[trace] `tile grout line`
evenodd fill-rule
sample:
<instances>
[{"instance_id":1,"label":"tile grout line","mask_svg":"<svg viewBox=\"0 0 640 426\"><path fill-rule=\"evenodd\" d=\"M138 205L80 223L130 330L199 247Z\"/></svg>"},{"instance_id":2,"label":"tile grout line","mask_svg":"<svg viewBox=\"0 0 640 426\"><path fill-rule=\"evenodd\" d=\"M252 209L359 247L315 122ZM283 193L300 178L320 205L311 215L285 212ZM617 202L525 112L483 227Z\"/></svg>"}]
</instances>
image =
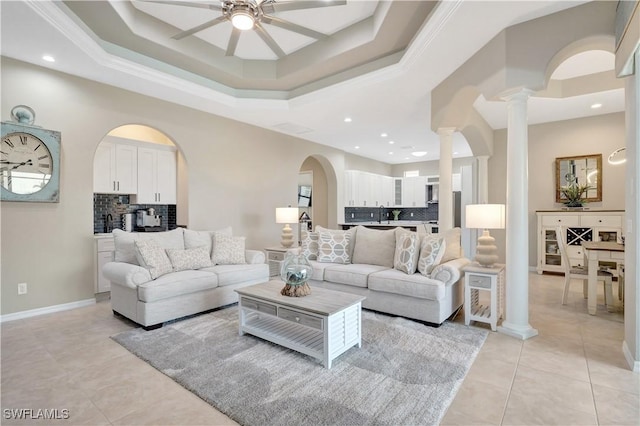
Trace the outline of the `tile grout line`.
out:
<instances>
[{"instance_id":1,"label":"tile grout line","mask_svg":"<svg viewBox=\"0 0 640 426\"><path fill-rule=\"evenodd\" d=\"M504 425L504 420L511 395L520 363L520 359L523 351L524 341L521 341L520 349L518 355L516 365L511 379L511 383L509 387L506 400L503 409L500 421L500 425Z\"/></svg>"}]
</instances>

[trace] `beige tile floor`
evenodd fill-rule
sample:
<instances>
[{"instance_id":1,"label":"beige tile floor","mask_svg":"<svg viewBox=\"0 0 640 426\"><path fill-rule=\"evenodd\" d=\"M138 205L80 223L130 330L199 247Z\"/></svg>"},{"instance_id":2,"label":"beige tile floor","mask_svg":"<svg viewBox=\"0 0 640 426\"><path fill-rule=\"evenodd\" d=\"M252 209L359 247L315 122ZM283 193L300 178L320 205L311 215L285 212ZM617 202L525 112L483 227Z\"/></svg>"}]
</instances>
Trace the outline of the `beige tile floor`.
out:
<instances>
[{"instance_id":1,"label":"beige tile floor","mask_svg":"<svg viewBox=\"0 0 640 426\"><path fill-rule=\"evenodd\" d=\"M580 283L575 281L568 306L560 305L563 277L530 274L530 323L539 330L541 335L523 342L498 333L491 333L443 420L445 425L496 424L512 425L553 424L639 425L640 376L627 370L621 350L623 334L623 319L620 313L609 313L599 304L597 317L586 314L586 302L582 297ZM109 336L131 328L131 324L113 316L108 301L90 307L1 324L1 424L130 425L227 425L235 423L112 341ZM41 420L19 421L7 418L9 409L32 408L68 410L70 418L66 420ZM461 314L455 321L464 321Z\"/></svg>"}]
</instances>

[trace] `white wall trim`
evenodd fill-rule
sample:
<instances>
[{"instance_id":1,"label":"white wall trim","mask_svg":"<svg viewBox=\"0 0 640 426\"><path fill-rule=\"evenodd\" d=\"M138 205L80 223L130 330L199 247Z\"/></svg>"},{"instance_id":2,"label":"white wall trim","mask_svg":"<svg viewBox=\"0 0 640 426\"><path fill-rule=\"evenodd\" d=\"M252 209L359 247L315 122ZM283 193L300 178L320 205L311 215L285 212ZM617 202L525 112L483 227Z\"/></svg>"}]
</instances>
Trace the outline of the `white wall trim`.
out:
<instances>
[{"instance_id":1,"label":"white wall trim","mask_svg":"<svg viewBox=\"0 0 640 426\"><path fill-rule=\"evenodd\" d=\"M633 372L640 372L640 361L636 361L631 353L627 344L627 341L625 340L622 345L622 350L628 365Z\"/></svg>"},{"instance_id":2,"label":"white wall trim","mask_svg":"<svg viewBox=\"0 0 640 426\"><path fill-rule=\"evenodd\" d=\"M82 300L79 301L56 305L8 314L0 316L0 323L23 319L48 314L63 311L84 307L94 305L96 302L95 298Z\"/></svg>"}]
</instances>

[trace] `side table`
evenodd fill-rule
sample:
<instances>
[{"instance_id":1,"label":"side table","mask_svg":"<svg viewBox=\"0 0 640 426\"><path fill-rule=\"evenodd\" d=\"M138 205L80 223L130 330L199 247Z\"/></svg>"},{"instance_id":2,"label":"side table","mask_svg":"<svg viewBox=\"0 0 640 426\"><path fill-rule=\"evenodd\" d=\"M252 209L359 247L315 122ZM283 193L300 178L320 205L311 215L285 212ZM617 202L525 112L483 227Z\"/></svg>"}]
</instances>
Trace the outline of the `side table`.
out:
<instances>
[{"instance_id":1,"label":"side table","mask_svg":"<svg viewBox=\"0 0 640 426\"><path fill-rule=\"evenodd\" d=\"M292 247L288 248L281 246L275 246L271 247L264 248L266 255L266 260L269 266L269 276L271 277L280 276L282 264L286 256L287 251L297 247Z\"/></svg>"},{"instance_id":2,"label":"side table","mask_svg":"<svg viewBox=\"0 0 640 426\"><path fill-rule=\"evenodd\" d=\"M492 331L496 331L498 319L502 318L504 310L504 297L505 265L501 264L496 264L491 267L483 267L476 263L471 263L461 269L465 274L465 324L469 325L470 321L477 321L490 324ZM480 299L480 292L489 292L490 305L488 306L481 304Z\"/></svg>"}]
</instances>

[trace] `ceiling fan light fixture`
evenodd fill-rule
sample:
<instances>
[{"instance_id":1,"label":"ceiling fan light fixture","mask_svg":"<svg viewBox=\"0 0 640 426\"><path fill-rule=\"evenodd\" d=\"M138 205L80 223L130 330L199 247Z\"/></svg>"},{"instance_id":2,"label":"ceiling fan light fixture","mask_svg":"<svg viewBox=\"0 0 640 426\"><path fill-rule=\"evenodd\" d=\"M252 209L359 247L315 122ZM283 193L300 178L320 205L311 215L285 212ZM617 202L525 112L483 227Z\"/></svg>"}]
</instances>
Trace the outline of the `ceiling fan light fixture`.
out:
<instances>
[{"instance_id":1,"label":"ceiling fan light fixture","mask_svg":"<svg viewBox=\"0 0 640 426\"><path fill-rule=\"evenodd\" d=\"M232 25L236 28L240 30L249 30L253 28L255 23L255 19L251 11L243 9L236 9L231 14L231 19Z\"/></svg>"}]
</instances>

